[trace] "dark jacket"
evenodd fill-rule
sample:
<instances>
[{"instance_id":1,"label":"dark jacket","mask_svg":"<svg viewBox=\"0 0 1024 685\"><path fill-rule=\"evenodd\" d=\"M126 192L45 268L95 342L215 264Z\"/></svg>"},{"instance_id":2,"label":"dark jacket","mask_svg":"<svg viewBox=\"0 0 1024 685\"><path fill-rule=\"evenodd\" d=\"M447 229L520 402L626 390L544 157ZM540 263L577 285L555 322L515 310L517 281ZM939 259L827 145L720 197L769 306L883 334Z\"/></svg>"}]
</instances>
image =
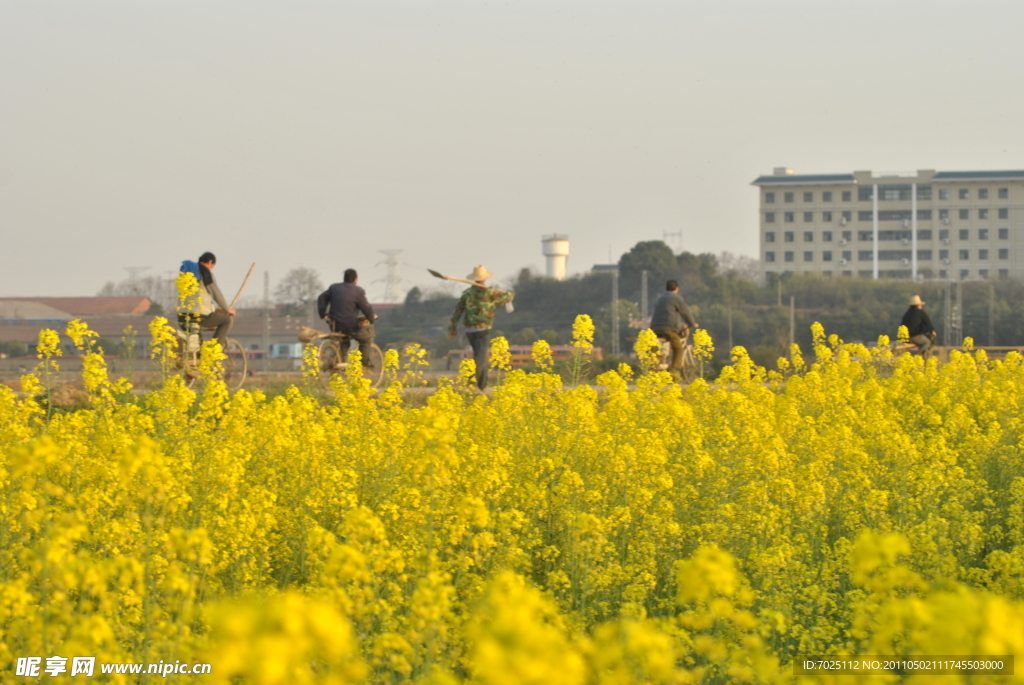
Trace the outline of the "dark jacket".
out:
<instances>
[{"instance_id":1,"label":"dark jacket","mask_svg":"<svg viewBox=\"0 0 1024 685\"><path fill-rule=\"evenodd\" d=\"M921 335L930 336L935 330L928 316L923 310L915 306L911 306L904 315L900 324L906 327L910 337Z\"/></svg>"},{"instance_id":2,"label":"dark jacket","mask_svg":"<svg viewBox=\"0 0 1024 685\"><path fill-rule=\"evenodd\" d=\"M680 331L684 325L695 329L697 325L689 309L681 295L673 292L664 292L655 303L650 326L653 331L663 330Z\"/></svg>"},{"instance_id":3,"label":"dark jacket","mask_svg":"<svg viewBox=\"0 0 1024 685\"><path fill-rule=\"evenodd\" d=\"M335 323L334 331L351 334L359 331L360 327L358 319L360 311L372 323L375 317L373 310L366 297L365 292L362 288L352 283L334 283L318 297L318 309L321 319L329 313L330 317Z\"/></svg>"}]
</instances>

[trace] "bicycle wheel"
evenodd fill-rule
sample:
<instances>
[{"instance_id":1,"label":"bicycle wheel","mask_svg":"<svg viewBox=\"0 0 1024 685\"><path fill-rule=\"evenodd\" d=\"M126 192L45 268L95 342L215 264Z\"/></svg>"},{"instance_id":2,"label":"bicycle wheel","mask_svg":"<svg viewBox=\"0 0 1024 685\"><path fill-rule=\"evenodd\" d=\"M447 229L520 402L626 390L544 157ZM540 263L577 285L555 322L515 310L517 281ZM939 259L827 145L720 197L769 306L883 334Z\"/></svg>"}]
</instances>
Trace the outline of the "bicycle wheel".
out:
<instances>
[{"instance_id":1,"label":"bicycle wheel","mask_svg":"<svg viewBox=\"0 0 1024 685\"><path fill-rule=\"evenodd\" d=\"M223 362L223 379L229 390L237 390L242 386L246 378L247 372L247 356L243 347L236 339L227 339L225 352L226 358Z\"/></svg>"},{"instance_id":2,"label":"bicycle wheel","mask_svg":"<svg viewBox=\"0 0 1024 685\"><path fill-rule=\"evenodd\" d=\"M693 354L692 346L686 345L683 350L683 355L681 373L681 379L684 384L690 384L698 377L698 367Z\"/></svg>"},{"instance_id":3,"label":"bicycle wheel","mask_svg":"<svg viewBox=\"0 0 1024 685\"><path fill-rule=\"evenodd\" d=\"M383 354L380 348L376 344L371 343L368 350L367 359L363 361L363 376L371 381L371 387L378 387L382 379L383 371Z\"/></svg>"},{"instance_id":4,"label":"bicycle wheel","mask_svg":"<svg viewBox=\"0 0 1024 685\"><path fill-rule=\"evenodd\" d=\"M343 368L341 359L340 350L336 342L329 339L325 339L320 342L318 350L319 376L321 382L326 389L330 389L330 380L332 375L338 372Z\"/></svg>"}]
</instances>

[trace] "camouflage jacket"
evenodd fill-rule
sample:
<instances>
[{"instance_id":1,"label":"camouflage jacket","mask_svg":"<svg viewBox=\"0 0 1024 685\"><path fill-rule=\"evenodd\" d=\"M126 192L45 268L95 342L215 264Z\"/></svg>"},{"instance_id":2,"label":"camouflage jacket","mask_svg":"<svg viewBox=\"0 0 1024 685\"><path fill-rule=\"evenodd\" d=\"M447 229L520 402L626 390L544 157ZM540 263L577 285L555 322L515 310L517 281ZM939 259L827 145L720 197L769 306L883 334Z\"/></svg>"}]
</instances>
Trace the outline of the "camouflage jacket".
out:
<instances>
[{"instance_id":1,"label":"camouflage jacket","mask_svg":"<svg viewBox=\"0 0 1024 685\"><path fill-rule=\"evenodd\" d=\"M473 286L464 291L455 309L450 322L449 331L456 332L459 320L464 315L464 322L466 327L484 330L491 329L496 308L501 305L512 301L515 293L509 292L502 292L493 288Z\"/></svg>"}]
</instances>

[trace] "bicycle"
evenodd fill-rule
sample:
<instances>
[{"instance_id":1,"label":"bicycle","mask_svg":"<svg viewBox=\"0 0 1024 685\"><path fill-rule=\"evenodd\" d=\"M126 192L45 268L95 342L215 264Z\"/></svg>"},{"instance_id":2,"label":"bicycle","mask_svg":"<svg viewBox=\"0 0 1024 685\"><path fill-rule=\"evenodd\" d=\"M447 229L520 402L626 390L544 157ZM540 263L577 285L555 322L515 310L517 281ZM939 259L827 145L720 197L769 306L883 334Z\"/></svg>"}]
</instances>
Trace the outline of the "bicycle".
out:
<instances>
[{"instance_id":1,"label":"bicycle","mask_svg":"<svg viewBox=\"0 0 1024 685\"><path fill-rule=\"evenodd\" d=\"M692 383L699 374L699 368L695 358L688 329L682 335L683 352L682 357L682 366L680 373L682 383L687 384ZM671 368L672 354L671 344L667 339L661 337L657 338L661 344L660 357L657 370L667 370Z\"/></svg>"},{"instance_id":2,"label":"bicycle","mask_svg":"<svg viewBox=\"0 0 1024 685\"><path fill-rule=\"evenodd\" d=\"M172 327L179 342L178 350L181 370L187 387L193 387L199 379L198 368L202 342L201 329L197 324L192 324L191 334L187 334L178 327ZM229 390L233 391L241 388L248 374L247 355L240 342L232 338L226 338L225 358L222 362L223 368L222 379Z\"/></svg>"},{"instance_id":3,"label":"bicycle","mask_svg":"<svg viewBox=\"0 0 1024 685\"><path fill-rule=\"evenodd\" d=\"M342 355L340 343L347 340L352 345L358 345L357 341L351 339L349 335L342 333L323 333L304 328L303 333L299 338L304 342L320 341L317 354L320 380L326 389L330 389L331 376L336 373L342 373L348 366L347 355ZM367 358L362 360L362 369L363 377L369 380L372 387L376 388L380 385L383 375L383 354L381 350L375 343L371 342L368 346Z\"/></svg>"}]
</instances>

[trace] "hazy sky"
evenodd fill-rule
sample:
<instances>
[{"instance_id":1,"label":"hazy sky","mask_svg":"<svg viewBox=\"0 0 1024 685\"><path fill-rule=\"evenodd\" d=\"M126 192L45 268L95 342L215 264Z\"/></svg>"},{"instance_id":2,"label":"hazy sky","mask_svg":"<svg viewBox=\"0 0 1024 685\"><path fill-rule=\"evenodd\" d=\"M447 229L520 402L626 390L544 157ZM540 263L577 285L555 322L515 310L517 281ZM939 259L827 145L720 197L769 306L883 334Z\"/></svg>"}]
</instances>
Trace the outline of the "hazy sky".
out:
<instances>
[{"instance_id":1,"label":"hazy sky","mask_svg":"<svg viewBox=\"0 0 1024 685\"><path fill-rule=\"evenodd\" d=\"M464 276L479 262L506 279L526 265L543 270L539 238L549 232L567 233L571 240L570 274L586 270L643 240L682 230L685 250L757 254L757 192L749 182L783 164L805 173L829 172L1024 168L1023 2L876 1L544 2L37 2L0 0L0 296L93 295L106 281L124 279L126 266L150 266L149 274L175 270L181 260L214 250L223 289L233 293L252 260L275 281L294 266L313 266L328 283L352 265L375 300L383 293L380 249L401 248L403 286L432 285L426 267Z\"/></svg>"}]
</instances>

